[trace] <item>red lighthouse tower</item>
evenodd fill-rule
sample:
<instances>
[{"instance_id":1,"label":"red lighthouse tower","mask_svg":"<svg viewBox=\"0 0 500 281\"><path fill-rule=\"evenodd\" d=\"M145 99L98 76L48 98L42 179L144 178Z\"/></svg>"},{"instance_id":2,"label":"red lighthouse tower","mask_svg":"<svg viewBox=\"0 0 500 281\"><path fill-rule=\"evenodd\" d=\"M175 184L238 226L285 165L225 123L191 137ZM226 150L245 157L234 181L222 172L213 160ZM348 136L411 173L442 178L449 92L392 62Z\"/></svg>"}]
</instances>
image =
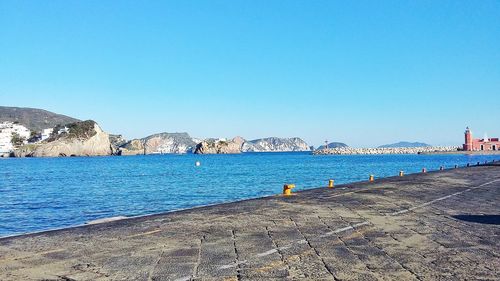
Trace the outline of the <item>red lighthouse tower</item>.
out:
<instances>
[{"instance_id":1,"label":"red lighthouse tower","mask_svg":"<svg viewBox=\"0 0 500 281\"><path fill-rule=\"evenodd\" d=\"M489 138L485 136L483 139L473 139L472 134L469 128L470 127L467 127L465 133L465 142L463 145L463 150L466 151L494 151L499 150L500 146L500 142L499 138Z\"/></svg>"},{"instance_id":2,"label":"red lighthouse tower","mask_svg":"<svg viewBox=\"0 0 500 281\"><path fill-rule=\"evenodd\" d=\"M463 146L463 150L468 151L474 150L473 149L472 138L472 134L469 128L470 127L466 127L465 136L465 142Z\"/></svg>"}]
</instances>

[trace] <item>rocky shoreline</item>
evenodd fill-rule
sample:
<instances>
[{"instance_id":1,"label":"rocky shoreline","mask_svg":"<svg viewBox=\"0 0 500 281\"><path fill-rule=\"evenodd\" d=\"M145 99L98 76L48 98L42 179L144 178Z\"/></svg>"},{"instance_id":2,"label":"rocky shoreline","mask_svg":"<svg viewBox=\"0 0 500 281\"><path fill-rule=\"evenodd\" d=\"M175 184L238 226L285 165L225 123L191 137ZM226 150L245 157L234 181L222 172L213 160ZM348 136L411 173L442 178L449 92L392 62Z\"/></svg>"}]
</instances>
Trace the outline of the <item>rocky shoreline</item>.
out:
<instances>
[{"instance_id":1,"label":"rocky shoreline","mask_svg":"<svg viewBox=\"0 0 500 281\"><path fill-rule=\"evenodd\" d=\"M458 146L435 146L433 147L410 147L388 148L362 148L342 147L325 149L321 149L313 151L313 155L370 155L393 154L418 154L427 153L450 152L457 152L459 148Z\"/></svg>"},{"instance_id":2,"label":"rocky shoreline","mask_svg":"<svg viewBox=\"0 0 500 281\"><path fill-rule=\"evenodd\" d=\"M143 138L127 140L120 135L109 134L102 130L96 122L91 120L82 121L42 110L17 108L7 108L3 111L12 112L2 117L7 121L12 120L21 125L27 125L24 129L29 134L21 137L14 130L14 125L2 127L0 142L0 157L43 157L76 156L138 155L159 154L183 154L187 153L202 154L236 154L250 152L285 152L308 151L315 155L369 155L392 154L437 154L441 153L458 154L497 154L483 151L479 152L463 152L459 146L430 146L424 143L400 142L375 148L353 148L344 143L335 142L324 145L315 150L299 137L288 138L272 137L249 140L237 136L231 139L221 138L193 138L187 132L173 133L158 133ZM37 118L44 115L44 122L40 123ZM12 119L11 115L19 116Z\"/></svg>"},{"instance_id":3,"label":"rocky shoreline","mask_svg":"<svg viewBox=\"0 0 500 281\"><path fill-rule=\"evenodd\" d=\"M246 140L240 137L236 137L232 139L219 138L199 139L193 138L187 133L159 133L140 139L125 140L121 135L111 135L103 131L95 121L87 120L57 126L52 129L50 135L44 140L31 142L27 140L15 145L12 150L5 153L0 153L0 157L38 157L83 156L134 155L163 154L182 154L186 153L203 154L237 154L247 152L277 152L300 151L311 151L310 147L301 138L278 138L274 137L252 140Z\"/></svg>"}]
</instances>

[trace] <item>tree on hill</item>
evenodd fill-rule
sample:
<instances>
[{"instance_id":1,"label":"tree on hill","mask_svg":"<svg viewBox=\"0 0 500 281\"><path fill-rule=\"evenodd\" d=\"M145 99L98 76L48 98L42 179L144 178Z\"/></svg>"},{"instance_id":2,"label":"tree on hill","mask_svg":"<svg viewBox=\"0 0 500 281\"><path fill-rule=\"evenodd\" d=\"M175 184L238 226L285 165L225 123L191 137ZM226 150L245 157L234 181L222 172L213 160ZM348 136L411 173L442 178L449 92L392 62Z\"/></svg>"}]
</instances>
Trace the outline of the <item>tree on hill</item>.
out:
<instances>
[{"instance_id":1,"label":"tree on hill","mask_svg":"<svg viewBox=\"0 0 500 281\"><path fill-rule=\"evenodd\" d=\"M23 145L26 139L25 138L20 136L19 134L14 132L15 133L12 133L11 143L15 146L19 146Z\"/></svg>"}]
</instances>

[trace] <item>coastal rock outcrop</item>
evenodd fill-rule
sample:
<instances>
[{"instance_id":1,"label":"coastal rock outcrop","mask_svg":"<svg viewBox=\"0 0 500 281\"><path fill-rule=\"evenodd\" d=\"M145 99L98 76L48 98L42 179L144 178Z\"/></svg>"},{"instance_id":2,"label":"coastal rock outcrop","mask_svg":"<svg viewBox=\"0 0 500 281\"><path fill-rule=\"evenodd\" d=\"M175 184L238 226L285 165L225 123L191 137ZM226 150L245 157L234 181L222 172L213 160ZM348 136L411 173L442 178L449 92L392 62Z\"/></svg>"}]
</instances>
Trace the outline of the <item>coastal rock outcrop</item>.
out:
<instances>
[{"instance_id":1,"label":"coastal rock outcrop","mask_svg":"<svg viewBox=\"0 0 500 281\"><path fill-rule=\"evenodd\" d=\"M242 152L281 152L304 151L310 151L311 149L307 143L301 139L296 137L292 138L284 138L270 137L268 138L258 139L245 142L242 147Z\"/></svg>"},{"instance_id":2,"label":"coastal rock outcrop","mask_svg":"<svg viewBox=\"0 0 500 281\"><path fill-rule=\"evenodd\" d=\"M197 143L186 133L159 133L140 139L134 139L124 144L120 147L121 155L153 154L180 154L192 151L195 147Z\"/></svg>"},{"instance_id":3,"label":"coastal rock outcrop","mask_svg":"<svg viewBox=\"0 0 500 281\"><path fill-rule=\"evenodd\" d=\"M119 135L109 134L110 144L111 142L112 153L113 155L117 155L120 154L120 149L119 147L126 144L127 142L128 141L121 136L123 135Z\"/></svg>"},{"instance_id":4,"label":"coastal rock outcrop","mask_svg":"<svg viewBox=\"0 0 500 281\"><path fill-rule=\"evenodd\" d=\"M144 144L142 140L138 139L134 139L124 144L124 145L118 148L118 155L141 155L145 154Z\"/></svg>"},{"instance_id":5,"label":"coastal rock outcrop","mask_svg":"<svg viewBox=\"0 0 500 281\"><path fill-rule=\"evenodd\" d=\"M69 124L63 128L54 127L54 133L46 140L38 144L30 144L19 148L14 151L14 156L21 157L47 157L70 156L103 156L112 154L112 150L109 135L102 130L97 123L91 120L77 122Z\"/></svg>"},{"instance_id":6,"label":"coastal rock outcrop","mask_svg":"<svg viewBox=\"0 0 500 281\"><path fill-rule=\"evenodd\" d=\"M241 148L244 143L244 139L240 137L236 137L231 140L219 139L207 139L197 144L194 150L194 154L236 154L242 152Z\"/></svg>"},{"instance_id":7,"label":"coastal rock outcrop","mask_svg":"<svg viewBox=\"0 0 500 281\"><path fill-rule=\"evenodd\" d=\"M121 135L109 134L110 141L113 146L118 147L119 147L126 144L127 142L127 140Z\"/></svg>"}]
</instances>

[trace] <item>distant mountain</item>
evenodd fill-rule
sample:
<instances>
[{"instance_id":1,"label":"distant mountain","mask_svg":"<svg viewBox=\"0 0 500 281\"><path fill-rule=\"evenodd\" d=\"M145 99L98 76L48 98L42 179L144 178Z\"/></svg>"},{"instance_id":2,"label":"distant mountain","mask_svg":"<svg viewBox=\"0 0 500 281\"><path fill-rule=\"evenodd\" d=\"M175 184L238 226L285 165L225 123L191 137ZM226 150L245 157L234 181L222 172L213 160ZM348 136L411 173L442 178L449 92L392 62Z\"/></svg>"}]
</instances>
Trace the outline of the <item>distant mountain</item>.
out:
<instances>
[{"instance_id":1,"label":"distant mountain","mask_svg":"<svg viewBox=\"0 0 500 281\"><path fill-rule=\"evenodd\" d=\"M394 148L399 147L397 148L406 147L430 147L431 145L425 143L417 142L413 142L401 141L401 142L390 144L382 145L377 148Z\"/></svg>"},{"instance_id":2,"label":"distant mountain","mask_svg":"<svg viewBox=\"0 0 500 281\"><path fill-rule=\"evenodd\" d=\"M348 147L348 145L344 143L338 142L332 142L327 145L329 149L336 148ZM318 147L318 151L320 149L325 149L325 145L322 145Z\"/></svg>"},{"instance_id":3,"label":"distant mountain","mask_svg":"<svg viewBox=\"0 0 500 281\"><path fill-rule=\"evenodd\" d=\"M40 109L30 108L10 107L0 106L0 122L7 121L13 122L17 122L22 125L33 131L39 132L43 129L48 128L52 128L58 125L64 125L72 123L79 122L80 120L74 118Z\"/></svg>"}]
</instances>

